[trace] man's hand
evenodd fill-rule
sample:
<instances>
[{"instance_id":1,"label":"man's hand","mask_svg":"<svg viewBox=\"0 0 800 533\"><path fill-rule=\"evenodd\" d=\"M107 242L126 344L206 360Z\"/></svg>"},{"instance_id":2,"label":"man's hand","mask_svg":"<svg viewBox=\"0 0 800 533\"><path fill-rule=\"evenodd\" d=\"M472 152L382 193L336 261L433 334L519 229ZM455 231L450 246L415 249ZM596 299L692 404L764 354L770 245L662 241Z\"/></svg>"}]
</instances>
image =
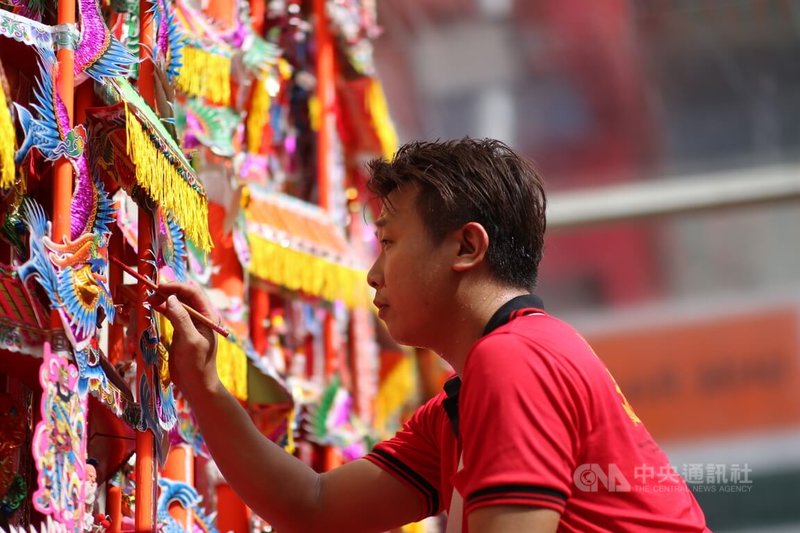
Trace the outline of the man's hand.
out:
<instances>
[{"instance_id":1,"label":"man's hand","mask_svg":"<svg viewBox=\"0 0 800 533\"><path fill-rule=\"evenodd\" d=\"M554 510L521 506L512 506L493 506L478 509L469 514L469 532L474 533L515 533L519 532L542 533L554 533L557 529L560 519L560 514Z\"/></svg>"},{"instance_id":2,"label":"man's hand","mask_svg":"<svg viewBox=\"0 0 800 533\"><path fill-rule=\"evenodd\" d=\"M205 325L193 322L190 316L180 303L183 302L214 322L219 321L211 306L200 289L187 284L175 283L162 283L159 287L163 296L156 294L151 299L154 307L170 321L174 329L170 347L169 367L171 379L191 402L193 397L206 392L217 390L221 385L216 368L216 351L217 341L214 331Z\"/></svg>"},{"instance_id":3,"label":"man's hand","mask_svg":"<svg viewBox=\"0 0 800 533\"><path fill-rule=\"evenodd\" d=\"M268 520L280 531L291 532L328 531L383 531L419 518L422 500L415 491L367 460L353 461L324 475L320 475L262 435L240 404L221 384L216 369L216 334L205 325L194 323L180 302L185 303L213 321L217 318L201 290L185 284L165 283L160 286L162 295L150 298L153 306L170 320L174 328L169 361L171 377L189 401L210 452L226 479L251 509Z\"/></svg>"}]
</instances>

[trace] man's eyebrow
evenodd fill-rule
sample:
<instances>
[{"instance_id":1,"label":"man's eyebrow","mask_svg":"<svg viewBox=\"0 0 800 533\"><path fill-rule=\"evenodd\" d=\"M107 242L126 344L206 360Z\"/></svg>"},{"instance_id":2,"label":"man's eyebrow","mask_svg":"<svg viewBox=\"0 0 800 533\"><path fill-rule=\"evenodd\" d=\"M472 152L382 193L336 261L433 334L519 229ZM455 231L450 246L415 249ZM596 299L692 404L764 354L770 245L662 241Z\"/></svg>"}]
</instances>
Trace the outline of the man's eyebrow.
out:
<instances>
[{"instance_id":1,"label":"man's eyebrow","mask_svg":"<svg viewBox=\"0 0 800 533\"><path fill-rule=\"evenodd\" d=\"M388 219L385 215L381 215L374 223L375 228L374 232L375 238L379 237L379 233L381 229L385 227L388 223Z\"/></svg>"}]
</instances>

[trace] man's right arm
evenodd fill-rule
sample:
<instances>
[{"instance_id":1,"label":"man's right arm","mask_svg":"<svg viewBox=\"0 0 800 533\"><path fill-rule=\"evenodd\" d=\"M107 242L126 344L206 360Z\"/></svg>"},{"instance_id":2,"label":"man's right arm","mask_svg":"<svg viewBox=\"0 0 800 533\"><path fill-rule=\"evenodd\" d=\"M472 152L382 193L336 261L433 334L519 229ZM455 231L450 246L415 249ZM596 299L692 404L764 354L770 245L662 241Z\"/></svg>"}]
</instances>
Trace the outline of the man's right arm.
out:
<instances>
[{"instance_id":1,"label":"man's right arm","mask_svg":"<svg viewBox=\"0 0 800 533\"><path fill-rule=\"evenodd\" d=\"M189 400L211 454L226 480L249 506L281 532L348 531L384 531L418 519L422 510L418 494L385 471L367 460L357 460L320 475L262 435L236 399L221 385L215 390Z\"/></svg>"},{"instance_id":2,"label":"man's right arm","mask_svg":"<svg viewBox=\"0 0 800 533\"><path fill-rule=\"evenodd\" d=\"M345 531L382 531L414 521L421 516L423 503L415 491L376 465L366 460L357 460L323 474L319 474L266 438L259 432L242 406L222 385L216 372L215 352L216 342L213 331L201 324L194 324L177 299L172 298L156 306L170 321L174 328L170 352L170 370L173 380L183 392L193 411L210 452L226 480L248 506L282 532ZM198 289L183 284L162 284L163 291L171 294L213 320L213 310Z\"/></svg>"}]
</instances>

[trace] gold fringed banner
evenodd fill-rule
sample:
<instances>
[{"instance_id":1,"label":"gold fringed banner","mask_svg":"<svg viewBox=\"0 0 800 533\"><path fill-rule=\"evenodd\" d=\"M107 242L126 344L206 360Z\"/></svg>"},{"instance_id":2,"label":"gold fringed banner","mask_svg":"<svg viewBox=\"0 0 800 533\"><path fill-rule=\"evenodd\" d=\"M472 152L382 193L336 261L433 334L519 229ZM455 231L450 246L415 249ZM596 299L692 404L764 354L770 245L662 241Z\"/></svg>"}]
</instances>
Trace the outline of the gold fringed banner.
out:
<instances>
[{"instance_id":1,"label":"gold fringed banner","mask_svg":"<svg viewBox=\"0 0 800 533\"><path fill-rule=\"evenodd\" d=\"M286 247L266 239L250 234L251 258L249 269L250 273L261 279L290 290L295 290L330 301L342 301L348 308L365 307L369 302L369 294L365 271L339 264L329 260Z\"/></svg>"},{"instance_id":2,"label":"gold fringed banner","mask_svg":"<svg viewBox=\"0 0 800 533\"><path fill-rule=\"evenodd\" d=\"M250 109L247 116L246 129L247 127L247 150L251 153L260 153L263 140L263 131L269 119L269 111L271 99L267 90L265 80L258 78L254 85Z\"/></svg>"},{"instance_id":3,"label":"gold fringed banner","mask_svg":"<svg viewBox=\"0 0 800 533\"><path fill-rule=\"evenodd\" d=\"M126 104L125 109L126 133L126 152L135 165L136 182L146 190L149 195L158 205L171 211L179 225L185 232L187 237L199 248L208 252L212 246L208 225L208 208L205 196L188 183L163 151L154 146L150 134L146 132L139 120Z\"/></svg>"},{"instance_id":4,"label":"gold fringed banner","mask_svg":"<svg viewBox=\"0 0 800 533\"><path fill-rule=\"evenodd\" d=\"M188 44L182 50L182 65L179 71L176 83L177 89L188 95L206 98L209 102L218 105L229 106L231 101L231 69L232 63L231 58L225 54L205 50Z\"/></svg>"},{"instance_id":5,"label":"gold fringed banner","mask_svg":"<svg viewBox=\"0 0 800 533\"><path fill-rule=\"evenodd\" d=\"M382 87L379 81L373 78L370 82L366 93L367 107L372 119L376 134L380 141L384 158L391 159L397 149L399 141L396 131L390 117L388 106Z\"/></svg>"},{"instance_id":6,"label":"gold fringed banner","mask_svg":"<svg viewBox=\"0 0 800 533\"><path fill-rule=\"evenodd\" d=\"M247 380L247 357L243 348L234 342L218 337L218 343L216 357L216 365L218 374L223 385L239 400L246 401L248 397Z\"/></svg>"},{"instance_id":7,"label":"gold fringed banner","mask_svg":"<svg viewBox=\"0 0 800 533\"><path fill-rule=\"evenodd\" d=\"M318 99L314 93L309 97L308 102L309 124L312 131L319 131L319 127L321 119L322 109Z\"/></svg>"},{"instance_id":8,"label":"gold fringed banner","mask_svg":"<svg viewBox=\"0 0 800 533\"><path fill-rule=\"evenodd\" d=\"M388 420L393 414L398 412L408 401L415 389L416 375L412 357L404 356L391 370L380 386L375 401L374 427L381 431L387 431Z\"/></svg>"},{"instance_id":9,"label":"gold fringed banner","mask_svg":"<svg viewBox=\"0 0 800 533\"><path fill-rule=\"evenodd\" d=\"M223 385L237 398L244 401L248 399L247 376L247 357L243 348L236 343L218 336L218 343L216 355L216 365L218 374ZM170 322L159 314L159 324L163 341L169 346L174 331Z\"/></svg>"},{"instance_id":10,"label":"gold fringed banner","mask_svg":"<svg viewBox=\"0 0 800 533\"><path fill-rule=\"evenodd\" d=\"M15 131L4 87L0 84L0 189L7 189L13 187L15 183L15 165L14 161L15 141ZM5 81L4 77L0 83Z\"/></svg>"}]
</instances>

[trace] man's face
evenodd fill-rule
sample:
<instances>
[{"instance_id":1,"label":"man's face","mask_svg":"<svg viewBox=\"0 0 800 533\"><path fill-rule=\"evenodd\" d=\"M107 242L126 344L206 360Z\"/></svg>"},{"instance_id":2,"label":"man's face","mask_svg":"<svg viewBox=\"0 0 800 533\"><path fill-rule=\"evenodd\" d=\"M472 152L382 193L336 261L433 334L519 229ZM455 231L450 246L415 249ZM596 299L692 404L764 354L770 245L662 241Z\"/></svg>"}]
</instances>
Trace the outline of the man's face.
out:
<instances>
[{"instance_id":1,"label":"man's face","mask_svg":"<svg viewBox=\"0 0 800 533\"><path fill-rule=\"evenodd\" d=\"M415 187L408 186L391 194L376 224L376 235L381 245L381 252L368 274L368 283L376 289L375 304L379 310L379 316L386 324L390 334L397 342L408 345L435 348L436 341L442 335L441 319L445 317L446 307L451 303L454 277L450 262L448 241L434 246L420 217L415 203L417 192Z\"/></svg>"}]
</instances>

